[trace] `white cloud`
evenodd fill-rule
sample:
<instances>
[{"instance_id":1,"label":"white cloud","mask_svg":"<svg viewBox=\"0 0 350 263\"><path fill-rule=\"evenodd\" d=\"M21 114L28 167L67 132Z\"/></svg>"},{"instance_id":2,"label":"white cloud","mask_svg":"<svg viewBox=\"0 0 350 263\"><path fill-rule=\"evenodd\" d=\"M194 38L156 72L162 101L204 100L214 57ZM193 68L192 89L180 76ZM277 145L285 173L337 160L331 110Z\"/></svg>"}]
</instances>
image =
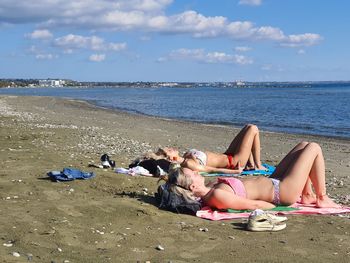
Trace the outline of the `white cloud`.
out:
<instances>
[{"instance_id":1,"label":"white cloud","mask_svg":"<svg viewBox=\"0 0 350 263\"><path fill-rule=\"evenodd\" d=\"M114 51L120 51L126 49L127 46L126 43L109 43L106 47L106 49Z\"/></svg>"},{"instance_id":2,"label":"white cloud","mask_svg":"<svg viewBox=\"0 0 350 263\"><path fill-rule=\"evenodd\" d=\"M303 49L300 49L296 52L301 55L306 53L307 52Z\"/></svg>"},{"instance_id":3,"label":"white cloud","mask_svg":"<svg viewBox=\"0 0 350 263\"><path fill-rule=\"evenodd\" d=\"M239 3L239 5L245 5L258 6L262 4L262 0L240 0Z\"/></svg>"},{"instance_id":4,"label":"white cloud","mask_svg":"<svg viewBox=\"0 0 350 263\"><path fill-rule=\"evenodd\" d=\"M227 54L223 52L207 52L203 49L187 49L184 48L171 51L168 56L159 58L157 62L163 62L169 60L191 60L203 63L231 63L243 65L252 64L253 60L242 55L236 55Z\"/></svg>"},{"instance_id":5,"label":"white cloud","mask_svg":"<svg viewBox=\"0 0 350 263\"><path fill-rule=\"evenodd\" d=\"M137 11L151 13L155 13L161 11L173 2L173 0L90 0L28 0L24 1L0 0L0 17L3 22L13 23L15 24L19 23L36 22L55 21L61 19L78 19L83 18L83 20L87 18L91 19L100 17L105 14L115 11L122 11L126 12L133 11Z\"/></svg>"},{"instance_id":6,"label":"white cloud","mask_svg":"<svg viewBox=\"0 0 350 263\"><path fill-rule=\"evenodd\" d=\"M31 54L34 55L35 58L41 60L49 60L58 58L58 55L50 53L34 45L33 45L29 47L27 51Z\"/></svg>"},{"instance_id":7,"label":"white cloud","mask_svg":"<svg viewBox=\"0 0 350 263\"><path fill-rule=\"evenodd\" d=\"M67 50L82 49L88 49L98 51L119 51L123 50L127 48L127 44L125 43L106 43L105 40L99 37L95 36L88 37L79 35L69 34L68 35L61 37L57 38L53 41L55 46L63 48L66 52Z\"/></svg>"},{"instance_id":8,"label":"white cloud","mask_svg":"<svg viewBox=\"0 0 350 263\"><path fill-rule=\"evenodd\" d=\"M246 52L251 50L251 48L250 47L242 46L238 46L234 48L236 50L234 51L241 52Z\"/></svg>"},{"instance_id":9,"label":"white cloud","mask_svg":"<svg viewBox=\"0 0 350 263\"><path fill-rule=\"evenodd\" d=\"M43 60L50 60L58 57L58 56L53 54L47 53L39 53L41 54L37 54L36 57L35 55L36 59Z\"/></svg>"},{"instance_id":10,"label":"white cloud","mask_svg":"<svg viewBox=\"0 0 350 263\"><path fill-rule=\"evenodd\" d=\"M32 33L26 34L26 37L33 39L50 39L54 36L53 35L50 31L46 29L41 29L43 30L34 30Z\"/></svg>"},{"instance_id":11,"label":"white cloud","mask_svg":"<svg viewBox=\"0 0 350 263\"><path fill-rule=\"evenodd\" d=\"M146 33L175 34L183 34L198 38L204 38L225 37L237 40L244 40L248 41L265 40L279 43L285 47L293 47L310 46L318 43L322 38L319 34L307 33L287 35L281 29L267 25L261 26L256 26L252 21L230 21L227 17L221 16L206 16L195 11L191 10L168 16L165 13L165 9L174 1L170 0L56 0L32 0L22 1L0 0L0 23L11 23L16 24L37 23L42 27L53 29L57 28L78 29L100 31L137 31ZM255 1L241 0L240 4L260 5L262 1L256 0ZM97 47L93 50L101 50L98 46L102 43L96 43Z\"/></svg>"},{"instance_id":12,"label":"white cloud","mask_svg":"<svg viewBox=\"0 0 350 263\"><path fill-rule=\"evenodd\" d=\"M276 28L268 26L264 26L259 28L254 28L253 30L257 39L266 39L275 40L279 41L285 39L285 36L283 32L278 28Z\"/></svg>"},{"instance_id":13,"label":"white cloud","mask_svg":"<svg viewBox=\"0 0 350 263\"><path fill-rule=\"evenodd\" d=\"M95 62L100 62L105 60L106 56L105 54L92 54L91 56L90 54L89 60Z\"/></svg>"},{"instance_id":14,"label":"white cloud","mask_svg":"<svg viewBox=\"0 0 350 263\"><path fill-rule=\"evenodd\" d=\"M281 46L289 47L293 47L312 46L317 44L323 39L320 35L311 33L304 33L306 34L294 35L290 35L284 38L281 44Z\"/></svg>"},{"instance_id":15,"label":"white cloud","mask_svg":"<svg viewBox=\"0 0 350 263\"><path fill-rule=\"evenodd\" d=\"M253 60L242 55L234 55L235 59L235 62L238 64L245 65L254 63L253 62Z\"/></svg>"}]
</instances>

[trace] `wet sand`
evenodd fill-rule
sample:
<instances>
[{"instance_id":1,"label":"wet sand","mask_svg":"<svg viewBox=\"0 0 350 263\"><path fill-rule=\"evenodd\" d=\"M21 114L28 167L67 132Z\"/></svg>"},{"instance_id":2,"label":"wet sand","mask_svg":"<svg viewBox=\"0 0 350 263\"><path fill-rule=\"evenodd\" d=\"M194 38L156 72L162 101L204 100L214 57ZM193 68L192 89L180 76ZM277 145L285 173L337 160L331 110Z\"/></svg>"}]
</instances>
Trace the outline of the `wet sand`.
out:
<instances>
[{"instance_id":1,"label":"wet sand","mask_svg":"<svg viewBox=\"0 0 350 263\"><path fill-rule=\"evenodd\" d=\"M0 172L0 234L1 238L0 255L2 262L210 262L350 262L350 225L349 214L340 216L288 216L287 228L283 231L258 233L242 230L244 220L233 220L216 222L208 221L191 216L172 213L158 209L153 196L157 186L157 178L122 175L112 171L87 167L90 162L99 163L100 156L107 152L119 167L125 167L136 157L146 151L169 145L178 147L183 150L191 147L219 152L223 152L240 129L168 120L113 111L95 107L85 102L53 98L33 97L0 96L0 158L2 165ZM327 185L329 194L340 203L350 205L350 141L333 138L265 132L261 132L262 160L275 165L298 141L316 141L322 146L326 161ZM73 167L96 173L96 177L88 180L59 183L48 180L46 174L50 170L60 170L64 167ZM200 228L208 228L207 232L200 231ZM157 250L159 244L165 250ZM20 256L13 256L16 251Z\"/></svg>"}]
</instances>

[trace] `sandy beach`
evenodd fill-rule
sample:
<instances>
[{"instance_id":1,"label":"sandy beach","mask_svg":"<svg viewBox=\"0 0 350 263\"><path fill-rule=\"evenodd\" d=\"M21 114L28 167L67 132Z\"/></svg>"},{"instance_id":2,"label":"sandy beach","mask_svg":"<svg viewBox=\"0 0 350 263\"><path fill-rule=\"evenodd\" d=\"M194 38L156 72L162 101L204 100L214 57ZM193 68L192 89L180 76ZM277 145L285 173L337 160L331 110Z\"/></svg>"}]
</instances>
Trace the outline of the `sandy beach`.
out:
<instances>
[{"instance_id":1,"label":"sandy beach","mask_svg":"<svg viewBox=\"0 0 350 263\"><path fill-rule=\"evenodd\" d=\"M258 233L242 230L244 220L234 220L214 222L187 215L177 214L157 209L154 196L157 186L157 178L123 175L109 170L87 167L90 162L98 163L101 155L106 152L116 161L117 167L126 167L136 157L149 150L153 150L160 146L174 146L184 150L191 147L212 151L223 152L240 129L169 120L130 114L95 107L85 102L43 97L0 96L0 156L2 167L0 174L0 233L1 237L0 256L2 262L182 262L350 262L350 215L320 216L288 216L287 228L283 231ZM325 155L328 193L341 204L350 205L350 140L343 139L265 132L261 132L262 161L275 165L299 141L314 141L320 143ZM72 167L97 173L95 178L62 183L53 182L47 178L46 173L52 170L61 170L65 167ZM199 228L207 228L206 233ZM160 245L164 250L156 249Z\"/></svg>"}]
</instances>

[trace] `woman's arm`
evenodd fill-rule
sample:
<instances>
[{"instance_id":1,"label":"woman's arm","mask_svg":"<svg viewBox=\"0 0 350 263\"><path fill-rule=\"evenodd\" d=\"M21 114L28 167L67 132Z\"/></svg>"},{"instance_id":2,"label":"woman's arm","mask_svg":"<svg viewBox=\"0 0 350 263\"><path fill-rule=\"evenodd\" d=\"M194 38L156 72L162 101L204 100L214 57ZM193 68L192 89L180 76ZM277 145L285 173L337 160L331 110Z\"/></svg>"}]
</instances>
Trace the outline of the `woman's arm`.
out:
<instances>
[{"instance_id":1,"label":"woman's arm","mask_svg":"<svg viewBox=\"0 0 350 263\"><path fill-rule=\"evenodd\" d=\"M231 192L226 191L222 189L214 189L211 194L211 195L207 201L206 199L207 204L218 209L227 209L229 208L233 209L242 210L248 209L246 210L265 209L271 209L275 207L273 204L265 201L259 200L252 200L238 196L235 194Z\"/></svg>"},{"instance_id":2,"label":"woman's arm","mask_svg":"<svg viewBox=\"0 0 350 263\"><path fill-rule=\"evenodd\" d=\"M235 174L239 174L243 171L243 167L238 166L239 168L240 169L235 169L219 168L208 166L200 165L196 160L192 159L185 159L182 163L181 165L192 170L200 172L215 173L220 173Z\"/></svg>"}]
</instances>

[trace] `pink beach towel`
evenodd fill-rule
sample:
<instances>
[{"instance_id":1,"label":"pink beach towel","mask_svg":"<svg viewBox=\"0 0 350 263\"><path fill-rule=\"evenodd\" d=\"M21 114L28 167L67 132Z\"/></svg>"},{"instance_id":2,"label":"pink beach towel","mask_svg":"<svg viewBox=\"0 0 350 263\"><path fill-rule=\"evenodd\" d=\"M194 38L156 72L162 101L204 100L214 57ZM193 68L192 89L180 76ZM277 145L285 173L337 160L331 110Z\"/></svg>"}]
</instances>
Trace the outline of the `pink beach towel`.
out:
<instances>
[{"instance_id":1,"label":"pink beach towel","mask_svg":"<svg viewBox=\"0 0 350 263\"><path fill-rule=\"evenodd\" d=\"M350 213L350 207L332 208L316 208L315 205L303 205L299 203L296 203L290 206L292 207L299 208L298 210L284 211L279 211L275 213L281 215L316 214L323 214L321 215L329 214L333 214ZM196 216L198 217L215 221L222 220L230 219L247 218L249 217L250 212L235 213L215 211L208 207L203 207L201 210L197 211Z\"/></svg>"}]
</instances>

